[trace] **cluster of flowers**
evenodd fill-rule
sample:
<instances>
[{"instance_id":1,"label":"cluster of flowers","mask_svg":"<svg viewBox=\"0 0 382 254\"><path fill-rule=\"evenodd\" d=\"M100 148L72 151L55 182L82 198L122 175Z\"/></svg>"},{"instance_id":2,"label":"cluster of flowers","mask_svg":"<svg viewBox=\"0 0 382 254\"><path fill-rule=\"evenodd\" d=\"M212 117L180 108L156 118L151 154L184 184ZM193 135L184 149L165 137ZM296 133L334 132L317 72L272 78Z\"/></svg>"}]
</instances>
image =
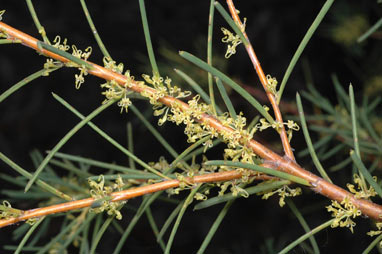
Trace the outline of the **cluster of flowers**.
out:
<instances>
[{"instance_id":1,"label":"cluster of flowers","mask_svg":"<svg viewBox=\"0 0 382 254\"><path fill-rule=\"evenodd\" d=\"M122 215L119 210L127 201L111 202L110 194L115 191L121 191L125 184L120 176L116 179L114 186L105 186L105 180L103 175L100 175L97 182L90 179L88 181L90 188L91 186L90 194L95 200L90 211L96 213L100 213L107 210L108 215L115 215L116 219L120 220L122 219Z\"/></svg>"},{"instance_id":2,"label":"cluster of flowers","mask_svg":"<svg viewBox=\"0 0 382 254\"><path fill-rule=\"evenodd\" d=\"M71 54L75 57L81 59L85 61L89 58L92 52L92 47L87 47L84 51L80 50L74 45L71 46L67 45L67 39L64 39L62 43L61 42L61 37L57 35L53 41L53 42L52 46L62 51L67 52L71 47L72 49L72 53ZM75 85L76 89L79 89L80 87L84 82L84 77L88 74L88 70L86 66L82 65L79 64L72 61L69 61L64 64L67 67L72 67L77 68L81 71L80 72L79 74L75 74ZM57 69L57 68L62 66L62 63L59 61L53 61L53 59L47 59L46 63L44 64L44 68L46 71L45 75L47 76L52 69Z\"/></svg>"},{"instance_id":3,"label":"cluster of flowers","mask_svg":"<svg viewBox=\"0 0 382 254\"><path fill-rule=\"evenodd\" d=\"M16 218L22 215L25 212L22 210L20 210L12 207L10 203L6 200L4 200L2 204L1 206L0 204L0 219L5 219ZM26 221L29 225L33 225L35 223L40 219L37 218L31 218Z\"/></svg>"},{"instance_id":4,"label":"cluster of flowers","mask_svg":"<svg viewBox=\"0 0 382 254\"><path fill-rule=\"evenodd\" d=\"M331 225L332 228L339 227L348 227L351 232L353 233L353 229L356 224L352 219L356 218L362 214L360 210L359 211L350 200L348 196L340 203L332 200L332 204L326 207L328 212L332 212L332 217L334 217L334 219Z\"/></svg>"},{"instance_id":5,"label":"cluster of flowers","mask_svg":"<svg viewBox=\"0 0 382 254\"><path fill-rule=\"evenodd\" d=\"M130 88L132 83L134 80L134 76L131 76L129 70L126 70L124 74L127 80L124 86L119 85L115 80L106 80L106 83L100 84L101 88L106 88L106 91L101 93L107 98L102 103L106 103L110 100L119 100L118 105L121 109L121 114L125 110L126 114L128 112L128 108L132 103L128 96L132 93L128 88ZM122 63L117 65L115 61L107 57L103 58L104 67L113 71L122 75L124 67Z\"/></svg>"}]
</instances>

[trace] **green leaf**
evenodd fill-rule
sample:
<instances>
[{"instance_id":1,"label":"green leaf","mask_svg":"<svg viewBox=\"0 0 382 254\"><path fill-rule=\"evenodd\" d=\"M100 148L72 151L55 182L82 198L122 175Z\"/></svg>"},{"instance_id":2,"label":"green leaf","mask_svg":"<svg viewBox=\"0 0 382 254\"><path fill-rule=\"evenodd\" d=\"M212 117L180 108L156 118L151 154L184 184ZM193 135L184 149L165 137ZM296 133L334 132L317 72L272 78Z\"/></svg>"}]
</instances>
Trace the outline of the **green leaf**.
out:
<instances>
[{"instance_id":1,"label":"green leaf","mask_svg":"<svg viewBox=\"0 0 382 254\"><path fill-rule=\"evenodd\" d=\"M158 180L162 179L162 178L154 174L143 172L142 173L136 174L113 174L111 175L107 174L103 175L105 180L115 180L119 178L120 177L123 179L154 179ZM98 174L97 176L92 176L87 178L95 181L99 178Z\"/></svg>"},{"instance_id":2,"label":"green leaf","mask_svg":"<svg viewBox=\"0 0 382 254\"><path fill-rule=\"evenodd\" d=\"M141 170L133 169L123 166L112 163L108 163L91 159L90 158L86 158L79 156L73 155L57 152L53 157L65 159L75 162L77 162L96 167L107 169L114 170L127 174L144 174L146 173Z\"/></svg>"},{"instance_id":3,"label":"green leaf","mask_svg":"<svg viewBox=\"0 0 382 254\"><path fill-rule=\"evenodd\" d=\"M83 221L79 222L77 220L77 223L81 223L80 224L77 229L70 234L66 237L64 242L60 244L60 248L57 249L57 253L63 253L67 248L74 240L84 229L93 219L95 215L96 214L88 214L85 220L81 219ZM79 218L78 216L77 218ZM38 254L40 254L39 252ZM73 231L73 228L72 229Z\"/></svg>"},{"instance_id":4,"label":"green leaf","mask_svg":"<svg viewBox=\"0 0 382 254\"><path fill-rule=\"evenodd\" d=\"M158 235L157 236L157 242L158 242L163 238L163 234L164 235L171 224L172 222L176 217L182 207L184 203L184 201L183 201L176 206L176 207L167 218L160 231Z\"/></svg>"},{"instance_id":5,"label":"green leaf","mask_svg":"<svg viewBox=\"0 0 382 254\"><path fill-rule=\"evenodd\" d=\"M332 128L318 125L316 125L313 124L309 126L309 129L317 132L321 132L331 134L341 135L344 138L351 135L352 133L352 131L351 130L337 129Z\"/></svg>"},{"instance_id":6,"label":"green leaf","mask_svg":"<svg viewBox=\"0 0 382 254\"><path fill-rule=\"evenodd\" d=\"M318 141L314 143L313 147L314 149L318 149L329 143L334 137L334 135L326 135L318 140ZM309 154L309 148L306 148L302 150L297 154L300 157L307 156L305 155ZM305 119L307 118L306 114L305 116L304 114Z\"/></svg>"},{"instance_id":7,"label":"green leaf","mask_svg":"<svg viewBox=\"0 0 382 254\"><path fill-rule=\"evenodd\" d=\"M380 96L377 97L368 105L367 106L366 114L370 114L369 113L374 111L375 108L381 103L382 99L382 97Z\"/></svg>"},{"instance_id":8,"label":"green leaf","mask_svg":"<svg viewBox=\"0 0 382 254\"><path fill-rule=\"evenodd\" d=\"M382 234L380 235L373 240L370 244L362 253L363 254L369 254L372 249L381 241L382 241Z\"/></svg>"},{"instance_id":9,"label":"green leaf","mask_svg":"<svg viewBox=\"0 0 382 254\"><path fill-rule=\"evenodd\" d=\"M376 131L373 127L371 121L372 119L368 117L368 116L365 111L366 111L364 106L361 110L360 114L360 119L363 124L366 128L369 133L369 134L377 144L377 147L376 147L382 154L382 139L380 138L379 137Z\"/></svg>"},{"instance_id":10,"label":"green leaf","mask_svg":"<svg viewBox=\"0 0 382 254\"><path fill-rule=\"evenodd\" d=\"M87 20L92 32L99 47L101 51L104 56L109 58L112 59L98 33L96 28L93 22L87 7L85 1L86 0L80 0L81 5Z\"/></svg>"},{"instance_id":11,"label":"green leaf","mask_svg":"<svg viewBox=\"0 0 382 254\"><path fill-rule=\"evenodd\" d=\"M354 94L352 85L350 85L349 88L350 105L351 109L352 128L353 135L353 139L355 151L358 157L360 157L360 150L358 140L357 124L357 120L356 116L355 107Z\"/></svg>"},{"instance_id":12,"label":"green leaf","mask_svg":"<svg viewBox=\"0 0 382 254\"><path fill-rule=\"evenodd\" d=\"M28 251L32 252L33 253L34 253L41 249L43 247L28 246L24 246L23 249L23 251L27 252ZM9 245L6 245L2 246L4 250L9 250L13 251L17 249L18 246Z\"/></svg>"},{"instance_id":13,"label":"green leaf","mask_svg":"<svg viewBox=\"0 0 382 254\"><path fill-rule=\"evenodd\" d=\"M82 232L82 239L80 248L79 253L82 254L89 254L90 249L89 244L89 238L88 240L90 224L89 222L85 227L83 231Z\"/></svg>"},{"instance_id":14,"label":"green leaf","mask_svg":"<svg viewBox=\"0 0 382 254\"><path fill-rule=\"evenodd\" d=\"M237 117L237 115L232 103L228 96L227 92L219 78L216 77L216 83L223 100L229 112L231 117L234 119L238 118Z\"/></svg>"},{"instance_id":15,"label":"green leaf","mask_svg":"<svg viewBox=\"0 0 382 254\"><path fill-rule=\"evenodd\" d=\"M309 182L306 180L296 176L273 169L269 168L266 168L258 165L245 163L229 161L219 160L213 160L205 162L205 165L227 166L228 166L236 168L244 168L249 169L278 177L284 179L289 180L293 182L307 186L311 186Z\"/></svg>"},{"instance_id":16,"label":"green leaf","mask_svg":"<svg viewBox=\"0 0 382 254\"><path fill-rule=\"evenodd\" d=\"M31 227L30 228L23 238L21 242L19 244L17 248L14 253L14 254L18 254L22 251L24 246L28 240L29 238L32 234L37 228L44 220L45 216L41 218Z\"/></svg>"},{"instance_id":17,"label":"green leaf","mask_svg":"<svg viewBox=\"0 0 382 254\"><path fill-rule=\"evenodd\" d=\"M170 168L164 172L167 173L165 174L172 173L174 169L176 169L178 163L181 162L186 168L190 169L190 167L184 162L188 160L184 159L189 156L194 149L201 145L205 142L210 139L210 136L207 136L203 138L194 143L187 148L178 156L175 159L170 165ZM202 147L203 150L206 148Z\"/></svg>"},{"instance_id":18,"label":"green leaf","mask_svg":"<svg viewBox=\"0 0 382 254\"><path fill-rule=\"evenodd\" d=\"M286 254L296 246L310 237L324 229L331 225L332 223L335 219L332 219L318 226L312 230L303 235L294 241L279 252L277 253L280 254Z\"/></svg>"},{"instance_id":19,"label":"green leaf","mask_svg":"<svg viewBox=\"0 0 382 254\"><path fill-rule=\"evenodd\" d=\"M46 36L44 28L39 21L38 17L35 11L33 4L31 0L26 0L27 6L30 13L37 29L38 31L41 35L44 41L45 42L50 44L48 37Z\"/></svg>"},{"instance_id":20,"label":"green leaf","mask_svg":"<svg viewBox=\"0 0 382 254\"><path fill-rule=\"evenodd\" d=\"M200 184L195 187L192 190L185 200L180 210L176 220L173 227L169 238L167 243L166 248L164 253L167 254L169 254L174 239L178 228L180 224L182 218L187 208L193 200L194 196L200 187L202 185Z\"/></svg>"},{"instance_id":21,"label":"green leaf","mask_svg":"<svg viewBox=\"0 0 382 254\"><path fill-rule=\"evenodd\" d=\"M146 163L141 160L127 149L121 145L98 127L94 124L89 121L86 123L102 137L122 152L126 155L132 158L136 162L149 171L162 177L167 179L169 178L151 167ZM85 117L70 105L67 102L57 95L53 93L54 98L57 100L68 109L78 117L84 121Z\"/></svg>"},{"instance_id":22,"label":"green leaf","mask_svg":"<svg viewBox=\"0 0 382 254\"><path fill-rule=\"evenodd\" d=\"M36 185L37 185L43 189L59 197L68 201L74 200L70 196L62 192L50 185L43 181L39 179L36 181ZM8 165L17 172L28 179L32 179L33 175L29 173L29 172L22 168L3 154L3 153L0 152L0 159Z\"/></svg>"},{"instance_id":23,"label":"green leaf","mask_svg":"<svg viewBox=\"0 0 382 254\"><path fill-rule=\"evenodd\" d=\"M63 169L69 170L68 171L73 173L80 177L85 177L85 178L90 176L93 175L85 171L73 166L70 162L66 160L66 162L62 162L58 160L52 159L51 159L49 163L55 166L57 166Z\"/></svg>"},{"instance_id":24,"label":"green leaf","mask_svg":"<svg viewBox=\"0 0 382 254\"><path fill-rule=\"evenodd\" d=\"M128 122L127 127L127 134L128 150L132 152L134 155L134 150L133 133L132 126L131 122ZM129 159L129 167L133 169L136 169L135 163L133 159L130 156Z\"/></svg>"},{"instance_id":25,"label":"green leaf","mask_svg":"<svg viewBox=\"0 0 382 254\"><path fill-rule=\"evenodd\" d=\"M207 62L211 67L212 65L212 40L213 32L214 12L215 8L214 7L214 0L210 0L209 19L208 29L207 46ZM216 108L217 106L215 102L214 92L213 85L213 79L211 73L208 73L208 79L209 95L211 102L213 112L216 116Z\"/></svg>"},{"instance_id":26,"label":"green leaf","mask_svg":"<svg viewBox=\"0 0 382 254\"><path fill-rule=\"evenodd\" d=\"M330 171L333 172L337 171L342 169L349 164L350 164L351 160L351 159L349 156L347 159L343 160L337 164L329 168Z\"/></svg>"},{"instance_id":27,"label":"green leaf","mask_svg":"<svg viewBox=\"0 0 382 254\"><path fill-rule=\"evenodd\" d=\"M63 224L64 227L60 229L59 233L48 243L44 245L45 246L36 253L37 254L42 254L48 252L51 247L57 242L61 240L69 231L73 229L73 225L74 226L78 223L77 219L73 220L70 223L66 225ZM90 214L88 217L88 219L92 218L94 215L95 214Z\"/></svg>"},{"instance_id":28,"label":"green leaf","mask_svg":"<svg viewBox=\"0 0 382 254\"><path fill-rule=\"evenodd\" d=\"M336 113L335 109L333 107L328 100L320 95L318 96L314 96L304 91L302 91L301 94L304 98L310 101L316 106L323 109L329 113L331 115L335 115Z\"/></svg>"},{"instance_id":29,"label":"green leaf","mask_svg":"<svg viewBox=\"0 0 382 254\"><path fill-rule=\"evenodd\" d=\"M109 101L109 102L102 105L96 109L81 121L68 132L55 146L44 159L42 163L40 165L36 170L32 177L29 181L25 188L25 192L27 192L37 178L38 176L45 167L49 162L50 160L59 149L75 134L85 125L104 110L110 106L116 101L112 100L114 101Z\"/></svg>"},{"instance_id":30,"label":"green leaf","mask_svg":"<svg viewBox=\"0 0 382 254\"><path fill-rule=\"evenodd\" d=\"M115 213L113 216L109 216L104 222L100 228L101 229L97 230L96 236L93 239L92 243L89 254L94 254L99 243L103 235L106 231L110 225L111 223L115 218Z\"/></svg>"},{"instance_id":31,"label":"green leaf","mask_svg":"<svg viewBox=\"0 0 382 254\"><path fill-rule=\"evenodd\" d=\"M233 204L234 200L229 200L231 201L228 201L220 212L215 220L208 233L204 239L197 253L197 254L201 254L205 253L205 250L209 244L212 238L215 234L220 225L227 213L232 204Z\"/></svg>"},{"instance_id":32,"label":"green leaf","mask_svg":"<svg viewBox=\"0 0 382 254\"><path fill-rule=\"evenodd\" d=\"M255 98L251 96L248 92L227 76L215 68L209 65L200 59L187 52L183 51L180 51L179 53L181 57L182 57L193 63L199 67L201 68L222 80L224 82L237 92L244 98L254 107L258 110L261 115L266 118L269 123L274 123L274 119L272 117Z\"/></svg>"},{"instance_id":33,"label":"green leaf","mask_svg":"<svg viewBox=\"0 0 382 254\"><path fill-rule=\"evenodd\" d=\"M151 211L150 207L148 207L145 212L146 215L148 219L150 225L156 238L159 243L160 247L161 246L163 252L165 249L165 245L163 241L164 240L159 239L159 242L158 239L159 233L157 225Z\"/></svg>"},{"instance_id":34,"label":"green leaf","mask_svg":"<svg viewBox=\"0 0 382 254\"><path fill-rule=\"evenodd\" d=\"M45 75L45 74L56 70L60 68L61 67L56 67L58 68L48 69L50 70L43 69L36 72L28 76L11 87L4 92L0 95L0 103L6 99L9 96L15 92L19 89L26 85L30 82L40 77Z\"/></svg>"},{"instance_id":35,"label":"green leaf","mask_svg":"<svg viewBox=\"0 0 382 254\"><path fill-rule=\"evenodd\" d=\"M156 62L154 53L151 40L149 29L146 12L144 0L139 0L139 4L141 16L143 27L145 37L146 45L149 57L150 62L152 67L154 77L155 76L160 76L158 67Z\"/></svg>"},{"instance_id":36,"label":"green leaf","mask_svg":"<svg viewBox=\"0 0 382 254\"><path fill-rule=\"evenodd\" d=\"M336 91L338 95L338 101L343 101L347 108L348 109L350 109L350 101L348 95L344 89L343 88L338 79L337 75L333 74L332 73L331 77Z\"/></svg>"},{"instance_id":37,"label":"green leaf","mask_svg":"<svg viewBox=\"0 0 382 254\"><path fill-rule=\"evenodd\" d=\"M382 198L382 189L379 185L373 178L363 163L358 155L352 150L351 149L350 154L351 158L356 166L360 172L364 177L367 182L371 185L381 198Z\"/></svg>"},{"instance_id":38,"label":"green leaf","mask_svg":"<svg viewBox=\"0 0 382 254\"><path fill-rule=\"evenodd\" d=\"M346 147L346 144L342 143L335 145L334 147L333 145L333 148L327 151L326 151L324 155L320 157L321 161L323 161L330 158L331 157L337 154Z\"/></svg>"},{"instance_id":39,"label":"green leaf","mask_svg":"<svg viewBox=\"0 0 382 254\"><path fill-rule=\"evenodd\" d=\"M291 199L287 199L285 200L287 204L300 223L303 228L307 233L311 230L301 213L295 205L293 201ZM313 248L315 254L319 254L320 252L317 242L314 237L314 235L313 235L309 237L309 239Z\"/></svg>"},{"instance_id":40,"label":"green leaf","mask_svg":"<svg viewBox=\"0 0 382 254\"><path fill-rule=\"evenodd\" d=\"M113 252L113 254L119 254L127 238L128 237L138 221L147 208L151 205L151 203L155 201L163 191L160 191L145 197L144 198L138 210L134 216L129 223L128 227L126 229L120 239L116 247Z\"/></svg>"},{"instance_id":41,"label":"green leaf","mask_svg":"<svg viewBox=\"0 0 382 254\"><path fill-rule=\"evenodd\" d=\"M366 39L372 34L376 31L378 30L378 28L382 26L382 18L378 20L374 25L357 39L357 42L360 43L364 41Z\"/></svg>"},{"instance_id":42,"label":"green leaf","mask_svg":"<svg viewBox=\"0 0 382 254\"><path fill-rule=\"evenodd\" d=\"M303 107L302 106L301 99L298 93L297 92L296 97L297 104L299 115L301 120L301 124L303 132L309 151L310 154L314 164L322 177L329 182L332 183L332 181L331 180L322 166L318 158L313 146L308 130L304 115Z\"/></svg>"},{"instance_id":43,"label":"green leaf","mask_svg":"<svg viewBox=\"0 0 382 254\"><path fill-rule=\"evenodd\" d=\"M311 25L304 37L300 43L289 64L285 73L281 84L278 93L277 100L278 105L280 101L285 87L288 80L292 71L293 71L294 67L312 36L330 8L334 1L335 0L327 0L324 4L320 11Z\"/></svg>"}]
</instances>

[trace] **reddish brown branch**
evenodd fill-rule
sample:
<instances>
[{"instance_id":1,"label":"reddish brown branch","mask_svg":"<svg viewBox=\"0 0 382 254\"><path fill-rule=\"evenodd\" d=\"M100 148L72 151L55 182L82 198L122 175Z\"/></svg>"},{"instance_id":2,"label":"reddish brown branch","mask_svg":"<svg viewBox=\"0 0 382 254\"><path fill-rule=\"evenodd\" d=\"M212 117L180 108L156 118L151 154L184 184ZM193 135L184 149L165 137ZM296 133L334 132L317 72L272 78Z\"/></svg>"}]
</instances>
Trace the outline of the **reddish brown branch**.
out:
<instances>
[{"instance_id":1,"label":"reddish brown branch","mask_svg":"<svg viewBox=\"0 0 382 254\"><path fill-rule=\"evenodd\" d=\"M256 55L247 35L243 28L243 34L249 43L245 47L252 63L257 73L261 83L267 95L268 99L272 106L275 116L277 122L283 123L282 115L281 113L275 97L269 90L267 87L268 83L266 76L263 71L259 61ZM293 151L289 142L287 134L283 124L280 128L280 136L285 153L291 160L295 160L294 156ZM232 17L236 24L240 27L244 26L243 25L238 15L238 13L234 5L232 0L226 0L227 4Z\"/></svg>"},{"instance_id":2,"label":"reddish brown branch","mask_svg":"<svg viewBox=\"0 0 382 254\"><path fill-rule=\"evenodd\" d=\"M324 180L299 166L290 156L282 157L255 140L251 140L247 144L255 153L266 161L267 165L273 165L273 168L302 178L308 181L313 185L312 189L316 192L338 202L343 201L345 197L349 197L350 201L361 210L363 214L377 220L381 220L382 212L382 206L378 205L367 200L357 199L349 192L339 187ZM22 220L26 220L32 213L36 216L41 216L45 214L60 212L83 207L91 205L94 200L92 198L83 200L70 202L50 207L26 211L23 216L15 219L5 220L0 220L0 225L4 226ZM68 60L60 56L46 50L37 47L38 40L1 22L0 23L0 30L7 34L10 39L16 39L21 40L23 44L47 56L63 62L68 62ZM176 187L178 183L175 179L129 190L122 193L114 194L114 202L123 198L130 198L154 192L168 188ZM95 68L88 73L107 80L114 80L122 86L126 85L127 79L124 75L119 74L100 66L89 62ZM229 172L211 174L195 177L193 181L208 182L215 182L236 179L242 176L235 171L227 171ZM218 120L212 116L204 114L200 120L218 131L233 132L233 129L224 125ZM160 102L170 107L173 105L179 106L181 110L187 111L189 108L188 104L169 96L166 96L160 99ZM131 85L130 89L139 93L143 91L147 93L155 93L154 89L150 87L142 85L134 81ZM42 212L45 208L45 213Z\"/></svg>"},{"instance_id":3,"label":"reddish brown branch","mask_svg":"<svg viewBox=\"0 0 382 254\"><path fill-rule=\"evenodd\" d=\"M18 217L14 218L0 220L0 228L3 227L33 218L36 218L51 214L89 207L96 201L94 198L88 198L86 199L78 200L40 208L24 211L23 214ZM152 193L172 188L178 187L180 182L177 180L166 180L166 181L139 187L127 189L127 190L116 192L110 194L112 202L126 200ZM226 181L241 178L241 173L235 170L229 171L202 175L191 178L186 178L185 181L189 183L202 183ZM271 179L271 177L263 175L265 176L256 176L257 180Z\"/></svg>"}]
</instances>

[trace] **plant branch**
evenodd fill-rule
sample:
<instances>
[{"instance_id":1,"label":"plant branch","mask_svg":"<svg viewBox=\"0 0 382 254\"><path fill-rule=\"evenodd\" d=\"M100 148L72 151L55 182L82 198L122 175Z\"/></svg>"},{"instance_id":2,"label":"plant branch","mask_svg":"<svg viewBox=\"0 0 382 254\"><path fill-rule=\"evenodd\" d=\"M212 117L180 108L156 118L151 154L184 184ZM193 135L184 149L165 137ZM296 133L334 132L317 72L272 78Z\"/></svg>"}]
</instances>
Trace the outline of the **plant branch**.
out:
<instances>
[{"instance_id":1,"label":"plant branch","mask_svg":"<svg viewBox=\"0 0 382 254\"><path fill-rule=\"evenodd\" d=\"M371 218L378 220L382 220L382 206L376 204L370 201L356 198L349 192L323 179L304 169L288 157L282 157L253 139L245 143L250 148L260 157L264 159L267 166L307 180L312 186L312 190L333 200L341 202L347 197L363 214ZM37 46L38 40L0 21L0 31L5 32L10 39L14 38L22 41L24 45L32 48L38 52L63 62L68 62L68 59ZM114 72L98 65L89 62L93 67L88 73L107 80L114 80L122 86L125 86L127 80L126 76ZM169 180L164 182L137 188L127 191L131 197L142 195L160 190L164 188L172 188L178 184L177 180ZM239 178L241 175L235 171L224 172L224 177L221 177L223 173L198 176L194 178L198 179L202 182L209 182L224 181ZM225 132L234 133L233 129L224 125L214 117L203 113L199 121L210 126L220 133ZM94 200L90 198L83 200L75 201L54 206L55 209L47 208L49 211L54 212L67 211L69 206L71 210L91 205ZM189 105L186 103L170 96L164 96L158 100L169 107L176 105L180 109L184 111L189 110ZM155 89L141 84L136 81L132 81L128 88L136 92L154 93ZM27 219L27 215L33 213L37 216L44 216L37 211L48 211L44 208L40 208L33 211L25 212L22 220ZM9 223L4 225L4 220L0 222L0 226L15 223L17 219L5 220ZM125 197L120 192L112 200L117 201Z\"/></svg>"},{"instance_id":2,"label":"plant branch","mask_svg":"<svg viewBox=\"0 0 382 254\"><path fill-rule=\"evenodd\" d=\"M275 116L277 122L283 123L282 115L276 99L272 92L267 88L268 82L263 70L257 57L252 46L244 29L241 30L243 34L247 40L245 47L252 63L257 73L261 83L265 91L269 101L271 103ZM295 160L293 153L284 125L281 125L279 134L281 139L285 154L292 160ZM244 27L238 15L238 12L235 7L232 0L226 0L227 4L232 17L235 22L239 28Z\"/></svg>"},{"instance_id":3,"label":"plant branch","mask_svg":"<svg viewBox=\"0 0 382 254\"><path fill-rule=\"evenodd\" d=\"M46 215L63 212L89 207L98 200L92 198L80 199L82 200L71 201L54 205L25 211L18 217L0 220L0 228L3 227L33 218L41 217ZM179 187L180 181L175 179L171 180L168 180L152 184L111 193L110 196L112 202L126 200L167 189ZM213 173L196 176L192 178L186 178L185 181L191 184L225 181L241 178L243 176L239 171L233 170L223 172ZM260 177L254 176L258 179L269 179L269 176L258 176Z\"/></svg>"}]
</instances>

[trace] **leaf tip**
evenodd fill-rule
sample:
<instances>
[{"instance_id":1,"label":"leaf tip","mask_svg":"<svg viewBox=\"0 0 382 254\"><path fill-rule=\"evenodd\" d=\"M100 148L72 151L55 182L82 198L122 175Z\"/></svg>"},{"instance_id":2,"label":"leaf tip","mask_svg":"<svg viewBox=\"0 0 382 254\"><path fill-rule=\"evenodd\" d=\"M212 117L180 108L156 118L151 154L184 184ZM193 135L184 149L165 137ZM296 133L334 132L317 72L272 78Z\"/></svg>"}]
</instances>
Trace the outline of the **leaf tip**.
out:
<instances>
[{"instance_id":1,"label":"leaf tip","mask_svg":"<svg viewBox=\"0 0 382 254\"><path fill-rule=\"evenodd\" d=\"M30 179L26 186L24 190L24 193L28 192L28 191L33 183L33 179L34 178Z\"/></svg>"}]
</instances>

